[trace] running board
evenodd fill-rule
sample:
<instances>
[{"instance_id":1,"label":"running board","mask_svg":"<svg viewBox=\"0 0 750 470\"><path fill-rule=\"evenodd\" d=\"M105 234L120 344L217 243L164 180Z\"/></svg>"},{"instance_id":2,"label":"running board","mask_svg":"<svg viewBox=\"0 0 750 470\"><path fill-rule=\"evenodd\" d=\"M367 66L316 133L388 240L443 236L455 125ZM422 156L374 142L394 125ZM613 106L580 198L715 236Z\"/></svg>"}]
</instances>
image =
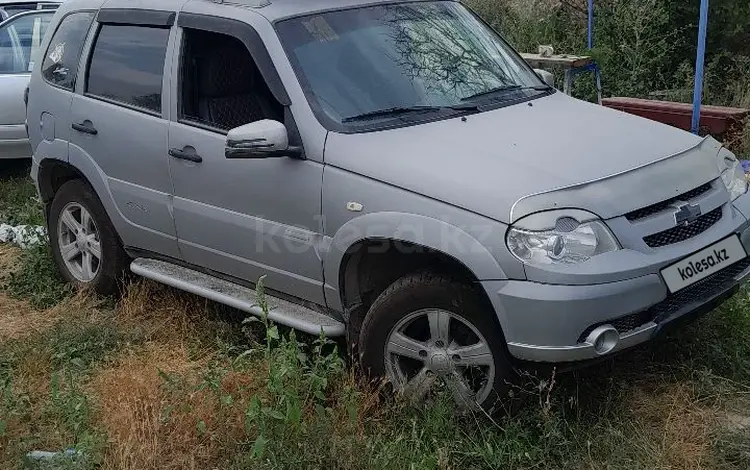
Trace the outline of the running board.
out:
<instances>
[{"instance_id":1,"label":"running board","mask_svg":"<svg viewBox=\"0 0 750 470\"><path fill-rule=\"evenodd\" d=\"M262 309L258 306L256 290L226 280L169 262L146 258L138 258L132 262L130 268L133 273L229 306L259 317L263 315ZM344 336L345 324L325 314L295 303L265 294L265 298L269 309L268 316L269 320L309 334L318 335L322 332L328 337Z\"/></svg>"}]
</instances>

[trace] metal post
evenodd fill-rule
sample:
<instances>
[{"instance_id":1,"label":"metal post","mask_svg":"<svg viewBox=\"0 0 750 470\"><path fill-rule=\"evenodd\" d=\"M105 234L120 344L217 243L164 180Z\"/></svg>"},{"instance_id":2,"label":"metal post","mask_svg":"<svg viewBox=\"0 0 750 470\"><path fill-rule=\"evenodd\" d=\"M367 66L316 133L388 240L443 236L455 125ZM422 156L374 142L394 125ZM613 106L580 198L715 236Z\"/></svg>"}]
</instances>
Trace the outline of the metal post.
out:
<instances>
[{"instance_id":1,"label":"metal post","mask_svg":"<svg viewBox=\"0 0 750 470\"><path fill-rule=\"evenodd\" d=\"M593 27L594 7L593 0L588 0L588 27L587 25L588 31L588 49L593 49Z\"/></svg>"},{"instance_id":2,"label":"metal post","mask_svg":"<svg viewBox=\"0 0 750 470\"><path fill-rule=\"evenodd\" d=\"M693 102L693 107L692 124L691 129L694 134L698 134L700 122L700 114L702 98L706 41L708 21L708 14L709 0L701 0L697 50L696 63L696 69Z\"/></svg>"}]
</instances>

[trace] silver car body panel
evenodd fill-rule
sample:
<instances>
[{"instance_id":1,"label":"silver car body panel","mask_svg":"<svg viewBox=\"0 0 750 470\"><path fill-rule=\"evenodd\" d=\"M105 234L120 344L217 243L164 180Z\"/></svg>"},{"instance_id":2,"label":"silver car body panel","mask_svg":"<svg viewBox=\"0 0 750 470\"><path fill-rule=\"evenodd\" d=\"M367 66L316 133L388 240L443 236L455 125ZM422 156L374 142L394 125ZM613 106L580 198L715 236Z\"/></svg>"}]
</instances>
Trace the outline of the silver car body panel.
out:
<instances>
[{"instance_id":1,"label":"silver car body panel","mask_svg":"<svg viewBox=\"0 0 750 470\"><path fill-rule=\"evenodd\" d=\"M560 92L522 105L509 106L476 115L363 134L330 134L326 151L326 163L360 174L508 223L534 212L555 208L573 207L586 209L604 218L609 218L689 190L718 176L718 166L698 149L700 138L680 130L630 115L576 100ZM659 184L625 198L613 197L641 176L660 180ZM350 148L357 148L357 159L350 156ZM561 160L561 153L572 156Z\"/></svg>"},{"instance_id":2,"label":"silver car body panel","mask_svg":"<svg viewBox=\"0 0 750 470\"><path fill-rule=\"evenodd\" d=\"M18 74L0 74L0 159L18 159L31 157L32 153L25 125L26 119L26 106L24 102L24 92L29 83L30 73L20 73ZM53 12L45 12L31 11L13 16L4 21L0 21L0 28L10 24L17 19L24 16L42 14L51 16ZM4 3L0 2L0 9Z\"/></svg>"}]
</instances>

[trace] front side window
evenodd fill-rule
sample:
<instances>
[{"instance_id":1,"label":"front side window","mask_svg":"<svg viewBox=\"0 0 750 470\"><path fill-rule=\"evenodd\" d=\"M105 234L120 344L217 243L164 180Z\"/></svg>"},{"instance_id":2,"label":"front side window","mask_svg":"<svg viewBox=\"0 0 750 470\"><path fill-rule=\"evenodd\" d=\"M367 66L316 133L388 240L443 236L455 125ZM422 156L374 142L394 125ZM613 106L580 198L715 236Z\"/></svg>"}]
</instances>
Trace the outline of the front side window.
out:
<instances>
[{"instance_id":1,"label":"front side window","mask_svg":"<svg viewBox=\"0 0 750 470\"><path fill-rule=\"evenodd\" d=\"M80 56L84 41L94 16L94 12L81 12L68 15L62 21L54 34L46 53L42 66L42 74L45 80L55 85L72 91L75 83Z\"/></svg>"},{"instance_id":2,"label":"front side window","mask_svg":"<svg viewBox=\"0 0 750 470\"><path fill-rule=\"evenodd\" d=\"M167 28L103 24L98 34L90 61L87 79L86 94L135 107L155 113L161 113L162 76L164 72L167 44L170 30Z\"/></svg>"},{"instance_id":3,"label":"front side window","mask_svg":"<svg viewBox=\"0 0 750 470\"><path fill-rule=\"evenodd\" d=\"M277 26L278 34L314 108L336 127L371 125L376 121L406 118L410 110L419 115L469 108L480 101L539 95L548 89L518 55L492 31L463 6L455 2L437 1L381 5L323 13L282 21Z\"/></svg>"},{"instance_id":4,"label":"front side window","mask_svg":"<svg viewBox=\"0 0 750 470\"><path fill-rule=\"evenodd\" d=\"M238 39L228 35L193 29L184 28L182 53L180 60L180 92L178 104L180 121L197 124L221 131L227 131L238 126L263 119L282 121L284 115L282 106L274 97L245 45Z\"/></svg>"},{"instance_id":5,"label":"front side window","mask_svg":"<svg viewBox=\"0 0 750 470\"><path fill-rule=\"evenodd\" d=\"M33 68L42 41L47 28L54 13L49 11L47 12L37 12L20 15L6 21L0 31L0 74L29 74Z\"/></svg>"}]
</instances>

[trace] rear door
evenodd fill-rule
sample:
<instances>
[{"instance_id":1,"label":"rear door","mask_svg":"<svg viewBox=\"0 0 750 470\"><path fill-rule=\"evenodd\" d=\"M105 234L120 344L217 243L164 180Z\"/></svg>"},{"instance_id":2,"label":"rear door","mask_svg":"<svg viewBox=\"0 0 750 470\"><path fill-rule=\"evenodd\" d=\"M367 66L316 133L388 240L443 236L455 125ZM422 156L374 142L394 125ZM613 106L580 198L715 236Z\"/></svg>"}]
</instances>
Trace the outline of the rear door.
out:
<instances>
[{"instance_id":1,"label":"rear door","mask_svg":"<svg viewBox=\"0 0 750 470\"><path fill-rule=\"evenodd\" d=\"M29 82L30 74L39 55L39 50L46 31L54 12L50 11L34 11L17 15L0 24L0 158L26 158L32 156L25 127L26 113L24 101L24 92Z\"/></svg>"},{"instance_id":2,"label":"rear door","mask_svg":"<svg viewBox=\"0 0 750 470\"><path fill-rule=\"evenodd\" d=\"M179 259L173 219L170 209L172 190L168 166L167 147L168 123L165 112L169 109L169 95L161 93L165 83L169 83L169 77L164 74L166 59L174 41L172 27L175 15L172 11L103 8L99 12L85 70L85 80L73 98L71 108L69 159L71 164L105 175L109 193L101 197L111 197L123 221L116 229L127 247L146 250Z\"/></svg>"},{"instance_id":3,"label":"rear door","mask_svg":"<svg viewBox=\"0 0 750 470\"><path fill-rule=\"evenodd\" d=\"M50 30L51 38L46 49L39 59L41 69L34 72L30 85L29 100L26 113L30 140L35 147L31 149L39 159L52 156L67 160L70 134L69 117L71 101L77 80L82 49L94 18L96 14L96 10L80 10L64 15L54 27L54 31Z\"/></svg>"}]
</instances>

